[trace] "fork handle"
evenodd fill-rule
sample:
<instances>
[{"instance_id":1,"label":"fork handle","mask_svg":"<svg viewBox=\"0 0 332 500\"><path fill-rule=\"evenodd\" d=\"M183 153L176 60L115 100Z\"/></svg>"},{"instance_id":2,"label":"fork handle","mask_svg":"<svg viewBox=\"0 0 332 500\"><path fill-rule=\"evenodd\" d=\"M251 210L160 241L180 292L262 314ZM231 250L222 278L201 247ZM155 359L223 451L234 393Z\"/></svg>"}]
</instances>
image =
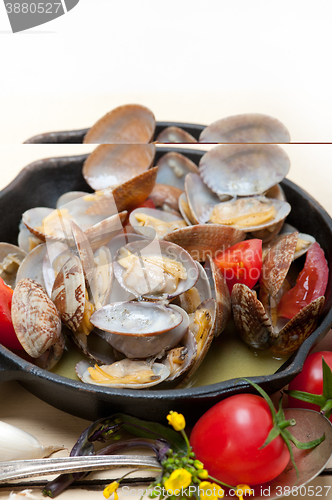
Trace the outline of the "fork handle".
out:
<instances>
[{"instance_id":1,"label":"fork handle","mask_svg":"<svg viewBox=\"0 0 332 500\"><path fill-rule=\"evenodd\" d=\"M14 479L21 479L29 477L46 475L47 474L84 472L88 471L133 467L137 469L155 469L156 471L161 469L160 464L155 457L130 455L112 455L104 456L98 455L98 456L49 458L45 459L27 460L12 461L0 463L0 483L4 483Z\"/></svg>"}]
</instances>

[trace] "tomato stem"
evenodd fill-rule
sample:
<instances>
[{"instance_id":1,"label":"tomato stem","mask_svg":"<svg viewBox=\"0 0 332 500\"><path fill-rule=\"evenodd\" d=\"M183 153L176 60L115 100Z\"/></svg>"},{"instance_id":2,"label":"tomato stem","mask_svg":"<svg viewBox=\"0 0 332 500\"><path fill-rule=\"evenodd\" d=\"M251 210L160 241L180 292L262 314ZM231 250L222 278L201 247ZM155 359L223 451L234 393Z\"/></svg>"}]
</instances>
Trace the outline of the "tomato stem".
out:
<instances>
[{"instance_id":1,"label":"tomato stem","mask_svg":"<svg viewBox=\"0 0 332 500\"><path fill-rule=\"evenodd\" d=\"M235 491L236 487L233 486L223 482L209 475L208 478L217 483L230 489L234 489Z\"/></svg>"},{"instance_id":2,"label":"tomato stem","mask_svg":"<svg viewBox=\"0 0 332 500\"><path fill-rule=\"evenodd\" d=\"M322 437L306 443L298 441L285 427L294 426L296 423L295 419L286 420L282 406L282 397L280 398L278 412L276 410L271 399L262 388L250 380L245 378L239 380L244 380L254 387L265 400L269 406L274 424L265 441L261 448L263 448L269 444L279 435L282 437L289 451L291 460L298 478L299 478L299 473L294 458L290 442L292 442L299 449L309 449L313 448L322 442L325 438L325 433ZM332 372L331 374L331 380L332 378Z\"/></svg>"},{"instance_id":3,"label":"tomato stem","mask_svg":"<svg viewBox=\"0 0 332 500\"><path fill-rule=\"evenodd\" d=\"M281 429L281 430L286 428L287 427L296 425L296 423L295 419L291 419L291 420L284 421L279 423L279 429Z\"/></svg>"}]
</instances>

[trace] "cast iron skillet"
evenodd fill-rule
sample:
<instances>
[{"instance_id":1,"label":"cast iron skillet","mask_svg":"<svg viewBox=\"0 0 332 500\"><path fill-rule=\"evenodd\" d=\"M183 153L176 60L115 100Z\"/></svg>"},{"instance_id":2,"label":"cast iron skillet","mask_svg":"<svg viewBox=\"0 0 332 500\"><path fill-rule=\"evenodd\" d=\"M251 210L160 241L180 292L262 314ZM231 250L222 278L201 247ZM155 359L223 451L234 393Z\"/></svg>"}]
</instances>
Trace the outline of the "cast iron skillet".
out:
<instances>
[{"instance_id":1,"label":"cast iron skillet","mask_svg":"<svg viewBox=\"0 0 332 500\"><path fill-rule=\"evenodd\" d=\"M83 143L84 136L85 136L89 129L80 129L82 130L64 131L52 132L40 134L30 138L24 143L28 144L56 144L73 143L78 144ZM168 127L173 126L181 128L193 136L198 142L201 132L207 127L204 125L200 125L183 123L173 122L157 122L153 140L156 140L161 131Z\"/></svg>"},{"instance_id":2,"label":"cast iron skillet","mask_svg":"<svg viewBox=\"0 0 332 500\"><path fill-rule=\"evenodd\" d=\"M106 416L115 412L122 412L142 418L164 422L165 416L171 409L184 413L189 423L194 421L211 406L226 397L241 392L254 392L248 384L240 382L235 385L235 379L203 387L177 390L128 390L101 388L65 378L43 370L24 360L4 347L0 346L0 381L16 380L33 394L55 407L77 416L91 420ZM54 206L58 196L69 190L90 191L82 176L82 167L87 155L40 160L27 166L10 185L0 193L0 241L16 243L19 222L24 211L35 206ZM286 180L281 184L293 209L287 221L302 231L314 235L323 248L331 270L332 268L332 220L322 207L308 194L290 181ZM259 384L270 394L284 387L299 372L309 351L328 331L332 323L332 314L331 277L328 284L326 305L324 315L318 327L293 356L274 375L253 377L253 381ZM198 164L203 151L178 150ZM157 160L164 154L175 148L157 149Z\"/></svg>"}]
</instances>

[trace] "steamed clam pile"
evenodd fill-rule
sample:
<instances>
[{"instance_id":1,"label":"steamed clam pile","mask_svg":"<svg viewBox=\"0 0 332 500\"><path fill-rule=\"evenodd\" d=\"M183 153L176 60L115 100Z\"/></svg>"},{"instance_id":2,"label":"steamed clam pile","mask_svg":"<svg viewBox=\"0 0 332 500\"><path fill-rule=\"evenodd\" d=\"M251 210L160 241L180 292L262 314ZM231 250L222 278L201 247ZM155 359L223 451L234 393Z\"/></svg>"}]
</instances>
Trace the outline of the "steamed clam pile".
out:
<instances>
[{"instance_id":1,"label":"steamed clam pile","mask_svg":"<svg viewBox=\"0 0 332 500\"><path fill-rule=\"evenodd\" d=\"M216 336L222 335L232 315L240 338L254 349L269 349L278 354L291 354L316 327L324 304L324 297L319 297L286 324L281 324L275 309L282 296L293 259L307 251L314 242L313 238L285 225L285 220L291 209L279 184L288 173L290 166L289 158L280 147L273 145L229 145L217 146L202 156L199 167L178 152L165 153L155 166L155 145L104 145L97 147L84 163L83 176L93 192L72 192L61 195L55 208L35 207L22 214L18 246L0 243L0 272L3 279L14 288L12 307L13 324L19 341L38 366L49 370L55 366L65 349L65 339L71 339L87 358L76 365L77 376L85 383L121 388L149 388L162 382L172 387L181 387L194 375ZM259 289L251 290L244 285L235 285L231 294L214 260L221 252L247 238L262 239L265 254Z\"/></svg>"}]
</instances>

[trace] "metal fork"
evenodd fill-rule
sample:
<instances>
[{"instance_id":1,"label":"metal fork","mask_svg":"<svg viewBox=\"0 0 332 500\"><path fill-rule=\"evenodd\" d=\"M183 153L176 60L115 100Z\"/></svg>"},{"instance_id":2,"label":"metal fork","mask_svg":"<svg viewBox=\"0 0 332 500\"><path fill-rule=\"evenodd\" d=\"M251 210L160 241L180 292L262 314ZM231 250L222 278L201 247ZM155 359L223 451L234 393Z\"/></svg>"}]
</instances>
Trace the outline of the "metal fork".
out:
<instances>
[{"instance_id":1,"label":"metal fork","mask_svg":"<svg viewBox=\"0 0 332 500\"><path fill-rule=\"evenodd\" d=\"M21 479L29 477L47 475L45 474L70 473L88 471L112 469L128 467L132 467L136 469L151 469L160 470L161 466L155 457L131 455L109 455L107 456L98 455L94 456L82 456L70 457L48 458L32 460L23 460L4 462L0 462L0 483L4 483L14 479Z\"/></svg>"}]
</instances>

